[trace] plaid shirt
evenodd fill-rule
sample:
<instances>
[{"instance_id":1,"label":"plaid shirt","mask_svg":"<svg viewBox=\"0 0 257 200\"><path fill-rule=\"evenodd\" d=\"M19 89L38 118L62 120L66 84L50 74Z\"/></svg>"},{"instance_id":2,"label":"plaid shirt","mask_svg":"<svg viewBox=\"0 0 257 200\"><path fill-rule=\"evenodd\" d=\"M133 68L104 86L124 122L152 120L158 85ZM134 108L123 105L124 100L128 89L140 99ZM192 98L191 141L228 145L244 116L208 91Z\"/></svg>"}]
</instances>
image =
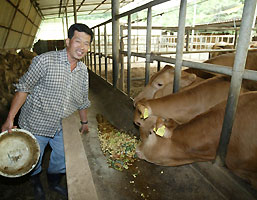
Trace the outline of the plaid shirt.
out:
<instances>
[{"instance_id":1,"label":"plaid shirt","mask_svg":"<svg viewBox=\"0 0 257 200\"><path fill-rule=\"evenodd\" d=\"M88 72L86 67L83 62L78 62L76 68L71 72L66 49L60 51L50 52L40 55L34 58L28 70L20 79L18 84L15 84L16 88L16 91L27 92L29 93L25 102L21 109L21 112L19 118L19 126L22 128L27 130L36 135L53 137L55 133L61 126L61 119L66 117L71 114L76 110L85 109L90 106L90 102L88 99Z\"/></svg>"}]
</instances>

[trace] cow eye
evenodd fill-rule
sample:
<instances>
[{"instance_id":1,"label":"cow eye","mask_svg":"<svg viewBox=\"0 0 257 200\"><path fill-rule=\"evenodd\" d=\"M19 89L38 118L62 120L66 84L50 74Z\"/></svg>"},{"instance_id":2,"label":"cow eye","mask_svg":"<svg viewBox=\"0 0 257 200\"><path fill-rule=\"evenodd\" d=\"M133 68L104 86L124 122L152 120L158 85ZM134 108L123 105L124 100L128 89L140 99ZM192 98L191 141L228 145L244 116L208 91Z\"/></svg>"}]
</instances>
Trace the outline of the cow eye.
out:
<instances>
[{"instance_id":1,"label":"cow eye","mask_svg":"<svg viewBox=\"0 0 257 200\"><path fill-rule=\"evenodd\" d=\"M153 134L152 133L152 131L149 131L149 135Z\"/></svg>"},{"instance_id":2,"label":"cow eye","mask_svg":"<svg viewBox=\"0 0 257 200\"><path fill-rule=\"evenodd\" d=\"M158 86L162 86L164 84L158 83Z\"/></svg>"}]
</instances>

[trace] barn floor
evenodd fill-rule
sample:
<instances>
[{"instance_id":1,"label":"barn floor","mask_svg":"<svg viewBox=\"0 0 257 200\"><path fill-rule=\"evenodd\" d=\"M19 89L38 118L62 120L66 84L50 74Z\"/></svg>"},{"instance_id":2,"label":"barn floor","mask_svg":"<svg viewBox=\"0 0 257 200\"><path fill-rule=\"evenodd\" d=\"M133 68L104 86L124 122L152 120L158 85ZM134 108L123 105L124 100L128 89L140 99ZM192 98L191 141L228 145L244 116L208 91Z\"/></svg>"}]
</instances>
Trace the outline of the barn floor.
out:
<instances>
[{"instance_id":1,"label":"barn floor","mask_svg":"<svg viewBox=\"0 0 257 200\"><path fill-rule=\"evenodd\" d=\"M199 200L204 199L214 200L223 199L257 199L257 191L252 188L246 183L229 172L225 169L221 168L210 162L198 163L177 167L167 167L159 166L140 160L136 161L131 168L122 172L116 170L108 167L106 159L101 150L99 140L97 134L97 127L96 114L101 114L115 126L119 129L122 129L138 136L138 131L132 122L133 110L132 101L120 91L116 90L97 76L90 72L90 99L92 104L88 112L90 133L82 136L82 140L93 179L98 198L100 200L129 200L146 199L150 200L187 199L195 199ZM28 180L28 175L20 178L11 179L0 177L0 199L7 200L26 200L33 199L33 190L32 186ZM62 199L59 195L47 190L47 186L45 173L48 162L50 150L48 148L44 160L42 178L47 195L47 200ZM87 183L84 183L84 187L87 188ZM74 116L78 118L78 112ZM65 178L62 183L65 184Z\"/></svg>"},{"instance_id":2,"label":"barn floor","mask_svg":"<svg viewBox=\"0 0 257 200\"><path fill-rule=\"evenodd\" d=\"M246 183L242 181L226 170L221 168L210 162L192 164L178 167L167 167L159 166L140 160L136 161L131 168L125 171L121 172L109 167L106 162L106 158L102 154L97 133L97 127L96 114L100 113L104 116L116 127L127 131L133 133L138 137L138 131L132 122L133 114L133 107L132 102L129 98L119 91L114 89L100 78L92 73L90 75L90 99L92 104L88 113L90 124L90 134L82 136L85 150L93 178L97 193L99 199L120 199L124 200L147 199L151 200L158 199L166 200L167 199L208 199L212 200L219 199L257 199L257 191L253 189Z\"/></svg>"}]
</instances>

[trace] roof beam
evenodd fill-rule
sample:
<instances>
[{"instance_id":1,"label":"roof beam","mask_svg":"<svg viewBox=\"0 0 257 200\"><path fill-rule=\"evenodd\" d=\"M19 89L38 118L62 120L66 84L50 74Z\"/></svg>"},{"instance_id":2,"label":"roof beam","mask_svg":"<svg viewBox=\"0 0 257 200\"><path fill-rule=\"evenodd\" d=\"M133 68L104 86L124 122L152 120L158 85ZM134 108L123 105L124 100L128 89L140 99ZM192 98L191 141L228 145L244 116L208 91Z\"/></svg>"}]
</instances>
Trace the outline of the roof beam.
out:
<instances>
[{"instance_id":1,"label":"roof beam","mask_svg":"<svg viewBox=\"0 0 257 200\"><path fill-rule=\"evenodd\" d=\"M104 4L106 0L103 0L102 3L98 4L89 14L90 14L103 4Z\"/></svg>"},{"instance_id":2,"label":"roof beam","mask_svg":"<svg viewBox=\"0 0 257 200\"><path fill-rule=\"evenodd\" d=\"M60 0L59 11L59 16L57 17L60 17L62 5L62 0Z\"/></svg>"}]
</instances>

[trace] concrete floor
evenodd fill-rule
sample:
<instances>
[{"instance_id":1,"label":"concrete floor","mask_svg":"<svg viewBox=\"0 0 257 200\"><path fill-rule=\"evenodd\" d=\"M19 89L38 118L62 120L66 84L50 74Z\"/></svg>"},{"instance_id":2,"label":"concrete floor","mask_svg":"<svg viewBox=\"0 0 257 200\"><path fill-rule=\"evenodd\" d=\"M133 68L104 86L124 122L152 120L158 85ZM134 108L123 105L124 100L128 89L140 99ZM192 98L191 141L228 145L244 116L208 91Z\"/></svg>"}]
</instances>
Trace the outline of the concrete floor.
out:
<instances>
[{"instance_id":1,"label":"concrete floor","mask_svg":"<svg viewBox=\"0 0 257 200\"><path fill-rule=\"evenodd\" d=\"M97 127L96 114L100 113L115 126L126 131L138 136L138 131L132 122L133 110L133 105L131 100L121 92L113 88L94 74L90 73L90 99L92 104L88 111L90 133L82 136L83 144L92 175L98 198L102 200L129 200L146 199L150 200L189 199L195 199L199 200L204 199L212 200L225 199L257 199L257 191L250 187L249 185L226 170L215 165L210 162L198 163L176 167L167 167L159 166L140 160L135 162L131 168L125 171L121 172L108 167L106 160L101 150L97 134ZM28 180L28 175L20 178L11 179L0 177L0 199L13 200L26 200L33 199L33 189ZM48 149L44 158L44 171L42 174L43 185L47 194L47 200L61 199L61 197L49 191L47 187L45 172L48 162L50 149ZM74 113L74 117L79 121L78 113ZM87 187L86 181L83 187ZM65 180L61 183L65 185Z\"/></svg>"},{"instance_id":2,"label":"concrete floor","mask_svg":"<svg viewBox=\"0 0 257 200\"><path fill-rule=\"evenodd\" d=\"M106 160L101 151L99 141L97 134L97 127L96 114L100 113L115 126L139 137L138 130L133 123L133 107L132 100L119 91L115 90L111 86L94 74L90 72L90 99L92 104L89 110L90 134L82 136L84 146L85 150L95 185L97 193L99 199L131 200L138 199L147 199L151 200L160 199L164 200L173 199L208 199L212 200L219 199L257 199L257 191L253 189L246 183L229 172L209 162L186 165L178 167L168 167L158 166L141 160L134 163L132 167L128 170L121 172L108 167Z\"/></svg>"}]
</instances>

